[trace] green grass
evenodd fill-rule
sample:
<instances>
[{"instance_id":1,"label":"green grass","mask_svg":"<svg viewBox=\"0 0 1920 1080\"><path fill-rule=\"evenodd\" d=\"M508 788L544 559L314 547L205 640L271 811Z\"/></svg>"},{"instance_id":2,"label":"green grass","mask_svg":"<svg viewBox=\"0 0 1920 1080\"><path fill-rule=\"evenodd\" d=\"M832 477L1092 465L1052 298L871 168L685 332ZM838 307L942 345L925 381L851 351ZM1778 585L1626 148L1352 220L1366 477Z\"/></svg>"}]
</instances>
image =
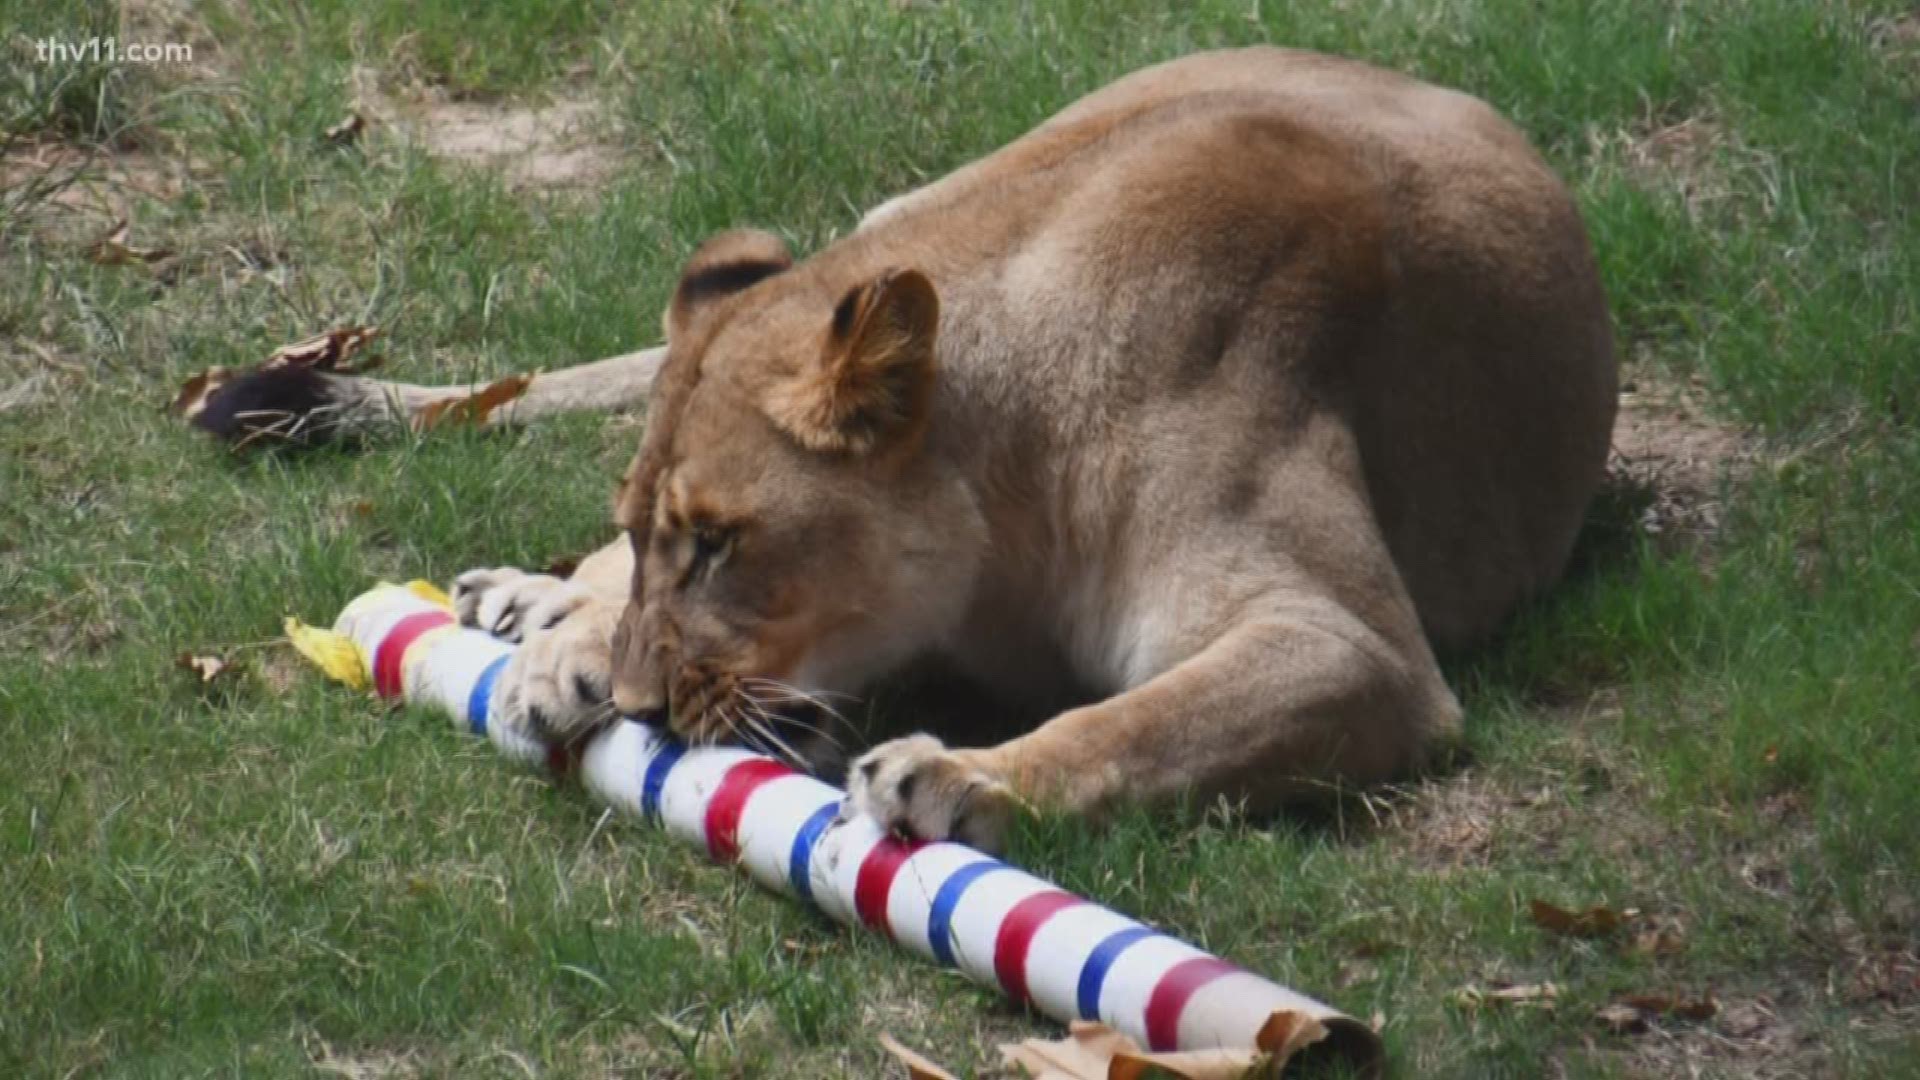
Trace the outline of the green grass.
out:
<instances>
[{"instance_id":1,"label":"green grass","mask_svg":"<svg viewBox=\"0 0 1920 1080\"><path fill-rule=\"evenodd\" d=\"M1020 858L1064 882L1366 1017L1378 1012L1401 1076L1892 1075L1914 1072L1920 903L1920 432L1920 47L1889 29L1901 3L1448 0L1436 4L1048 2L1013 5L850 3L272 3L193 5L174 29L200 43L192 70L8 67L0 98L11 145L107 145L195 170L176 199L129 195L140 239L181 253L158 270L93 265L85 248L110 217L18 183L0 202L0 831L0 1076L297 1075L358 1064L433 1075L878 1076L884 1030L962 1070L984 1069L997 1039L1054 1030L948 974L831 927L643 828L511 768L427 714L393 711L321 684L272 642L284 613L323 619L374 576L448 576L473 564L542 563L603 539L607 492L639 429L587 418L500 436L399 437L363 453L233 459L158 411L183 377L349 321L381 323L394 373L424 381L563 364L649 343L681 258L711 230L752 222L817 248L880 199L981 154L1126 69L1199 47L1270 40L1355 54L1481 94L1524 125L1569 180L1589 217L1633 378L1702 387L1716 416L1762 438L1767 461L1723 492L1723 526L1706 553L1607 528L1585 570L1453 674L1469 710L1469 757L1456 771L1314 817L1254 825L1222 813L1130 818L1101 833L1047 821L1020 838ZM516 192L493 173L430 159L376 130L360 150L327 148L319 135L353 105L354 64L380 73L392 94L525 99L587 92L609 105L623 165L592 192ZM1635 908L1685 928L1674 956L1545 935L1526 916L1530 899ZM1616 993L1710 990L1726 1005L1716 1020L1615 1036L1592 1018ZM12 61L35 35L113 25L111 8L5 0ZM1451 992L1500 980L1558 984L1554 1010L1467 1009ZM1635 147L1687 120L1709 135L1680 162L1652 166ZM172 660L189 649L240 659L242 672L203 691Z\"/></svg>"}]
</instances>

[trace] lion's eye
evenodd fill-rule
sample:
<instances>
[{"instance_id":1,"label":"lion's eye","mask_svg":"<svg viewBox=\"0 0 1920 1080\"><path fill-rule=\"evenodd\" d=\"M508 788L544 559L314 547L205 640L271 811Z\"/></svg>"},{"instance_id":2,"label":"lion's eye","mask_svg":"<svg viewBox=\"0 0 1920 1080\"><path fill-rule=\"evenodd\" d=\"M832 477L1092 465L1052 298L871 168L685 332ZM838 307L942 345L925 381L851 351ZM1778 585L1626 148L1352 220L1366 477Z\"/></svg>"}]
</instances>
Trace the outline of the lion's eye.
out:
<instances>
[{"instance_id":1,"label":"lion's eye","mask_svg":"<svg viewBox=\"0 0 1920 1080\"><path fill-rule=\"evenodd\" d=\"M731 552L733 537L732 532L712 525L702 524L692 530L693 545L690 571L697 573L717 568Z\"/></svg>"}]
</instances>

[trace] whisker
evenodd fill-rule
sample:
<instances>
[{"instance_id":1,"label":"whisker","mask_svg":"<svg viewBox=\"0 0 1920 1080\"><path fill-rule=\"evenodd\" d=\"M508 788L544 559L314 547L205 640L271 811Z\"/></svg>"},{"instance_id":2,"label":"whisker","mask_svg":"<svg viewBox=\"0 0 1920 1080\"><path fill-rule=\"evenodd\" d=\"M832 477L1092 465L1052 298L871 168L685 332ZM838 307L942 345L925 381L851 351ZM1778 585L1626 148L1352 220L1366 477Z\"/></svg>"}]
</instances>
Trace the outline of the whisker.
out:
<instances>
[{"instance_id":1,"label":"whisker","mask_svg":"<svg viewBox=\"0 0 1920 1080\"><path fill-rule=\"evenodd\" d=\"M777 692L776 702L801 702L811 705L832 716L844 725L853 727L848 718L825 699L829 696L843 698L852 703L857 703L861 700L853 695L827 691L809 692L779 681L765 678L742 680Z\"/></svg>"},{"instance_id":2,"label":"whisker","mask_svg":"<svg viewBox=\"0 0 1920 1080\"><path fill-rule=\"evenodd\" d=\"M730 710L724 704L715 704L700 714L711 723L716 722L721 729L718 735L708 732L696 738L689 736L689 743L697 742L701 745L712 745L730 741L739 741L741 737L740 726Z\"/></svg>"},{"instance_id":3,"label":"whisker","mask_svg":"<svg viewBox=\"0 0 1920 1080\"><path fill-rule=\"evenodd\" d=\"M775 731L771 724L755 716L741 712L735 707L734 700L730 700L724 710L730 718L737 718L759 740L770 746L777 756L785 757L791 764L804 769L806 765L805 759ZM740 692L736 689L735 699L740 698Z\"/></svg>"},{"instance_id":4,"label":"whisker","mask_svg":"<svg viewBox=\"0 0 1920 1080\"><path fill-rule=\"evenodd\" d=\"M742 687L738 692L753 712L768 723L777 726L783 724L792 726L808 734L826 741L838 749L845 750L843 744L822 724L811 723L802 717L776 714L768 709L766 703Z\"/></svg>"},{"instance_id":5,"label":"whisker","mask_svg":"<svg viewBox=\"0 0 1920 1080\"><path fill-rule=\"evenodd\" d=\"M758 737L771 747L777 757L783 758L789 763L803 771L808 770L808 763L802 755L768 726L762 722L750 718L746 721Z\"/></svg>"},{"instance_id":6,"label":"whisker","mask_svg":"<svg viewBox=\"0 0 1920 1080\"><path fill-rule=\"evenodd\" d=\"M830 698L836 698L856 703L862 699L857 695L841 691L821 690L808 691L782 681L765 677L749 677L741 681L768 687L802 699L818 701Z\"/></svg>"},{"instance_id":7,"label":"whisker","mask_svg":"<svg viewBox=\"0 0 1920 1080\"><path fill-rule=\"evenodd\" d=\"M777 757L793 757L792 748L788 746L762 721L754 717L742 714L741 721L744 727L751 735L755 742Z\"/></svg>"}]
</instances>

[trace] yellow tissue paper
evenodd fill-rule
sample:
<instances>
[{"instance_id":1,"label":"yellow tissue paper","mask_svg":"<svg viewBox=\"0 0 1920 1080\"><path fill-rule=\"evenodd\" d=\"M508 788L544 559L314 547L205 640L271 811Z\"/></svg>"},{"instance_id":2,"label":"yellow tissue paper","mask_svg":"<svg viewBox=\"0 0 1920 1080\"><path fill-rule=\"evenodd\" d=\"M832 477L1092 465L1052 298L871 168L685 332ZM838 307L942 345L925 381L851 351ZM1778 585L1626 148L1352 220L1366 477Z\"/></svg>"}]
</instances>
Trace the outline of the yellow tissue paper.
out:
<instances>
[{"instance_id":1,"label":"yellow tissue paper","mask_svg":"<svg viewBox=\"0 0 1920 1080\"><path fill-rule=\"evenodd\" d=\"M330 630L306 625L296 618L289 616L284 621L285 634L295 649L329 677L356 690L366 689L369 684L367 659L353 639Z\"/></svg>"}]
</instances>

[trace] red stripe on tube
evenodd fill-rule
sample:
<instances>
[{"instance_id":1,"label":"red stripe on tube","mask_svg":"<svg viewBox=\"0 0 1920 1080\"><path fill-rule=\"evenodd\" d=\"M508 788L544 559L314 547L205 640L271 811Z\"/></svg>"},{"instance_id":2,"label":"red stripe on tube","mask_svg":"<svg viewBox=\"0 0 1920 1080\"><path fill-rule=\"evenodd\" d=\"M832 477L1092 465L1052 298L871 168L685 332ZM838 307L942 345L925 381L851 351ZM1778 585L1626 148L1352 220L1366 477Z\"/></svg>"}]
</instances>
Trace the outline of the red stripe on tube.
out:
<instances>
[{"instance_id":1,"label":"red stripe on tube","mask_svg":"<svg viewBox=\"0 0 1920 1080\"><path fill-rule=\"evenodd\" d=\"M893 932L887 922L888 903L891 887L902 866L923 844L917 841L909 842L892 836L881 838L864 858L858 872L855 888L855 909L862 923L891 937Z\"/></svg>"},{"instance_id":2,"label":"red stripe on tube","mask_svg":"<svg viewBox=\"0 0 1920 1080\"><path fill-rule=\"evenodd\" d=\"M739 856L738 829L747 801L755 791L768 782L794 773L793 769L779 762L768 759L748 759L740 762L727 770L709 802L704 818L704 828L710 856L717 862L733 862Z\"/></svg>"},{"instance_id":3,"label":"red stripe on tube","mask_svg":"<svg viewBox=\"0 0 1920 1080\"><path fill-rule=\"evenodd\" d=\"M406 652L420 636L431 630L452 624L453 618L448 613L436 610L419 612L405 617L396 622L376 648L372 674L376 692L385 697L398 697L403 692L402 675Z\"/></svg>"},{"instance_id":4,"label":"red stripe on tube","mask_svg":"<svg viewBox=\"0 0 1920 1080\"><path fill-rule=\"evenodd\" d=\"M1026 972L1028 955L1033 938L1046 921L1063 909L1084 903L1080 898L1059 890L1049 890L1032 895L1016 904L1007 914L997 933L994 951L994 967L996 976L1007 994L1016 1002L1025 1004L1029 998Z\"/></svg>"},{"instance_id":5,"label":"red stripe on tube","mask_svg":"<svg viewBox=\"0 0 1920 1080\"><path fill-rule=\"evenodd\" d=\"M1177 1050L1181 1015L1189 999L1199 990L1217 979L1241 970L1219 958L1203 956L1182 961L1166 971L1150 995L1144 1016L1150 1051Z\"/></svg>"}]
</instances>

